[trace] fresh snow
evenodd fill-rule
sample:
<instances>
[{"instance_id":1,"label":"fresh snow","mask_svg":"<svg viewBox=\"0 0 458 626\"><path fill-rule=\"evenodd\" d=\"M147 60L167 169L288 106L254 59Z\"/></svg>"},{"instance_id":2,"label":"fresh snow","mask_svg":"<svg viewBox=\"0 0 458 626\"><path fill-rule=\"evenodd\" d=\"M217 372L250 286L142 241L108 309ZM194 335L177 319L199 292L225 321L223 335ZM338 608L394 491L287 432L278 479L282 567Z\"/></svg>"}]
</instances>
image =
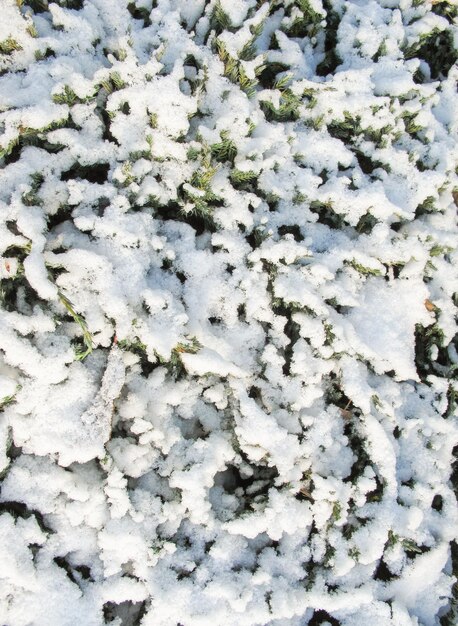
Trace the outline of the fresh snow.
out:
<instances>
[{"instance_id":1,"label":"fresh snow","mask_svg":"<svg viewBox=\"0 0 458 626\"><path fill-rule=\"evenodd\" d=\"M458 242L458 10L453 0L195 0L1 0L0 31L0 624L6 626L366 626L455 626L458 618L457 502Z\"/></svg>"}]
</instances>

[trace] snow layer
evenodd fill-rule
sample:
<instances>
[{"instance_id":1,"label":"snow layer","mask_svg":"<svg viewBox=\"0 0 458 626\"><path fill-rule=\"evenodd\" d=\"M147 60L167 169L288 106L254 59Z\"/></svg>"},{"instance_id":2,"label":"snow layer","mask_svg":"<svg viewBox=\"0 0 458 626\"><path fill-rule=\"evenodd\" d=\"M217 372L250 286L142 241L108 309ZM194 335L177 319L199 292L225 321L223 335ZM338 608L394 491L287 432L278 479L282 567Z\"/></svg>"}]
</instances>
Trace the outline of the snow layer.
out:
<instances>
[{"instance_id":1,"label":"snow layer","mask_svg":"<svg viewBox=\"0 0 458 626\"><path fill-rule=\"evenodd\" d=\"M451 472L458 438L456 401L458 264L456 207L458 200L457 9L451 0L294 0L263 2L252 0L55 0L3 0L0 36L0 623L9 626L174 626L316 626L440 626L456 624L456 549L458 513Z\"/></svg>"}]
</instances>

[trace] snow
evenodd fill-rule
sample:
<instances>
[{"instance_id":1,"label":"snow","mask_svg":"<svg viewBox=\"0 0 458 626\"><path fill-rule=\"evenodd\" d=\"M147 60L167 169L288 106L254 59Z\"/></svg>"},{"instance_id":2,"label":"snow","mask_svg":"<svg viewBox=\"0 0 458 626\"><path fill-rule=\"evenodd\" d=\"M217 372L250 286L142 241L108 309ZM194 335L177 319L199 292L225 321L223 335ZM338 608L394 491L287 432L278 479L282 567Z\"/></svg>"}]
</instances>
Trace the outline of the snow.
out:
<instances>
[{"instance_id":1,"label":"snow","mask_svg":"<svg viewBox=\"0 0 458 626\"><path fill-rule=\"evenodd\" d=\"M444 583L442 571L449 557L449 549L447 544L439 544L436 548L425 554L418 556L413 564L407 567L401 580L391 583L387 589L387 595L392 597L397 602L405 606L413 612L425 626L433 626L436 622L436 616L439 609L444 602L444 599L435 597L431 589Z\"/></svg>"},{"instance_id":2,"label":"snow","mask_svg":"<svg viewBox=\"0 0 458 626\"><path fill-rule=\"evenodd\" d=\"M394 370L399 380L418 379L414 363L414 338L415 324L431 325L431 318L424 304L428 294L427 288L418 281L399 281L389 284L381 279L375 279L363 286L360 305L350 311L348 318L358 336L363 354L372 364L376 372Z\"/></svg>"},{"instance_id":3,"label":"snow","mask_svg":"<svg viewBox=\"0 0 458 626\"><path fill-rule=\"evenodd\" d=\"M290 0L258 3L254 0L134 0L54 1L48 5L3 0L0 31L0 623L10 626L115 625L138 626L305 626L309 624L435 626L456 621L455 572L458 511L452 468L458 441L457 387L458 197L457 19L453 3L406 0Z\"/></svg>"},{"instance_id":4,"label":"snow","mask_svg":"<svg viewBox=\"0 0 458 626\"><path fill-rule=\"evenodd\" d=\"M197 354L185 354L181 357L184 364L190 374L201 376L211 373L221 377L231 376L238 377L247 377L249 372L245 372L240 368L229 362L213 350L204 348Z\"/></svg>"}]
</instances>

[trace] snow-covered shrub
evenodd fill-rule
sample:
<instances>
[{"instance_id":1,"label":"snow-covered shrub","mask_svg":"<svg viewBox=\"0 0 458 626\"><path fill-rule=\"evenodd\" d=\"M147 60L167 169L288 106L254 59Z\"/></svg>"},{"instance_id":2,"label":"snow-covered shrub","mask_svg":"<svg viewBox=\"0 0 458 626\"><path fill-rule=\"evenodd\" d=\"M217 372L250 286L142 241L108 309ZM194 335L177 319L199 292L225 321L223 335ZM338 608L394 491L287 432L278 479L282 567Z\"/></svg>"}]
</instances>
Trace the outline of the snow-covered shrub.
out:
<instances>
[{"instance_id":1,"label":"snow-covered shrub","mask_svg":"<svg viewBox=\"0 0 458 626\"><path fill-rule=\"evenodd\" d=\"M452 589L457 577L457 505L450 476L457 437L457 299L458 101L457 96L458 10L451 0L194 0L2 0L0 26L0 294L2 306L0 317L0 623L10 626L134 625L151 626L257 625L430 626L456 623Z\"/></svg>"}]
</instances>

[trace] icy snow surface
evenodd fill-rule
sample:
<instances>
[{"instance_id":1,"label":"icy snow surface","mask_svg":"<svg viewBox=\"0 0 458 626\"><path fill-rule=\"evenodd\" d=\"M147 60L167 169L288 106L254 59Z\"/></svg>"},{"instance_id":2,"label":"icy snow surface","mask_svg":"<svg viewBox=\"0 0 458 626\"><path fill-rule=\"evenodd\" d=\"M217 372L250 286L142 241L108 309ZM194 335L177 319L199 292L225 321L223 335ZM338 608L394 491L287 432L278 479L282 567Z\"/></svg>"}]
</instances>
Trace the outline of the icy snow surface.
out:
<instances>
[{"instance_id":1,"label":"icy snow surface","mask_svg":"<svg viewBox=\"0 0 458 626\"><path fill-rule=\"evenodd\" d=\"M457 623L456 590L458 513L452 474L457 432L458 154L458 10L453 0L54 0L0 0L0 625L5 626L337 626L451 626Z\"/></svg>"}]
</instances>

